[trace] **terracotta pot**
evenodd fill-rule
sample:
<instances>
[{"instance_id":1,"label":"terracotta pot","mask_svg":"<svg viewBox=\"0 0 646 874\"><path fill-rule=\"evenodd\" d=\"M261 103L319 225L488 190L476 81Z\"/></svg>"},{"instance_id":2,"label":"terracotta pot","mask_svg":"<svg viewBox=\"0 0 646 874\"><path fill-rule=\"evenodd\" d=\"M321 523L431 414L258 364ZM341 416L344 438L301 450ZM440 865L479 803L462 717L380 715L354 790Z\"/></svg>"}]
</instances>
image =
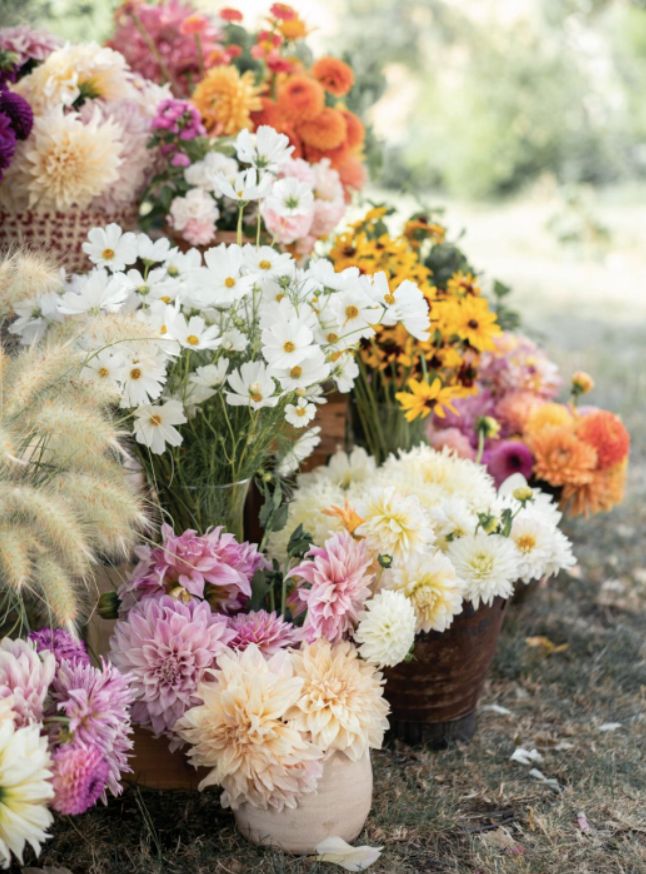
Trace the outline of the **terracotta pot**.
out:
<instances>
[{"instance_id":1,"label":"terracotta pot","mask_svg":"<svg viewBox=\"0 0 646 874\"><path fill-rule=\"evenodd\" d=\"M133 755L129 762L132 772L126 776L127 780L142 787L163 790L197 791L198 785L208 772L205 768L194 769L188 762L183 750L173 752L169 750L167 737L155 738L149 731L135 725L133 733L134 744Z\"/></svg>"},{"instance_id":2,"label":"terracotta pot","mask_svg":"<svg viewBox=\"0 0 646 874\"><path fill-rule=\"evenodd\" d=\"M0 254L12 251L19 247L42 252L51 256L58 265L73 273L86 272L93 266L82 249L89 230L93 227L115 222L123 228L134 229L137 225L137 205L129 205L121 209L108 212L104 209L92 208L83 209L73 208L64 212L26 210L18 213L0 212Z\"/></svg>"},{"instance_id":3,"label":"terracotta pot","mask_svg":"<svg viewBox=\"0 0 646 874\"><path fill-rule=\"evenodd\" d=\"M494 654L507 602L497 597L490 606L481 605L476 611L469 605L454 620L450 628L442 633L436 632L420 635L415 644L413 660L384 672L387 680L385 695L391 706L391 734L409 743L425 743L437 748L443 748L456 740L470 740L476 729L475 711Z\"/></svg>"},{"instance_id":4,"label":"terracotta pot","mask_svg":"<svg viewBox=\"0 0 646 874\"><path fill-rule=\"evenodd\" d=\"M338 836L349 842L354 841L363 828L371 808L372 798L372 768L368 752L360 760L353 762L341 753L336 753L325 762L323 774L316 792L304 796L296 809L266 810L246 804L234 812L237 827L244 837L256 844L280 849L293 854L312 854L317 846L325 837Z\"/></svg>"},{"instance_id":5,"label":"terracotta pot","mask_svg":"<svg viewBox=\"0 0 646 874\"><path fill-rule=\"evenodd\" d=\"M327 462L330 456L340 448L344 448L346 440L346 430L349 411L348 395L335 392L328 396L327 403L319 407L312 426L319 426L321 430L321 441L315 451L303 464L301 470L308 471Z\"/></svg>"}]
</instances>

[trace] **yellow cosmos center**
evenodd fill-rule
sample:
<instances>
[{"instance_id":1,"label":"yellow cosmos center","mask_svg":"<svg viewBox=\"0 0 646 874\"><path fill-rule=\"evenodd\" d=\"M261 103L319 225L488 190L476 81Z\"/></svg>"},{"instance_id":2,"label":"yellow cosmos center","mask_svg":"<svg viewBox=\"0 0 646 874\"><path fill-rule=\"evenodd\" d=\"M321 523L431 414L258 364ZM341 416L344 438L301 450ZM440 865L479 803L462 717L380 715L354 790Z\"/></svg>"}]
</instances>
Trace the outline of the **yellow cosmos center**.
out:
<instances>
[{"instance_id":1,"label":"yellow cosmos center","mask_svg":"<svg viewBox=\"0 0 646 874\"><path fill-rule=\"evenodd\" d=\"M113 249L109 248L105 248L102 252L102 258L105 260L110 260L114 258L115 256L115 252Z\"/></svg>"},{"instance_id":2,"label":"yellow cosmos center","mask_svg":"<svg viewBox=\"0 0 646 874\"><path fill-rule=\"evenodd\" d=\"M189 335L186 339L188 344L195 346L199 345L199 339L200 338L195 335Z\"/></svg>"},{"instance_id":3,"label":"yellow cosmos center","mask_svg":"<svg viewBox=\"0 0 646 874\"><path fill-rule=\"evenodd\" d=\"M234 277L229 276L224 280L224 284L227 288L231 288L235 286L236 285L236 281Z\"/></svg>"},{"instance_id":4,"label":"yellow cosmos center","mask_svg":"<svg viewBox=\"0 0 646 874\"><path fill-rule=\"evenodd\" d=\"M160 426L162 422L161 416L157 415L152 415L149 419L150 424L154 426Z\"/></svg>"},{"instance_id":5,"label":"yellow cosmos center","mask_svg":"<svg viewBox=\"0 0 646 874\"><path fill-rule=\"evenodd\" d=\"M168 296L163 296L159 299L166 304L168 304L171 302L171 298Z\"/></svg>"},{"instance_id":6,"label":"yellow cosmos center","mask_svg":"<svg viewBox=\"0 0 646 874\"><path fill-rule=\"evenodd\" d=\"M283 350L288 353L290 353L294 351L296 347L295 348L295 344L291 341L286 341L283 345Z\"/></svg>"},{"instance_id":7,"label":"yellow cosmos center","mask_svg":"<svg viewBox=\"0 0 646 874\"><path fill-rule=\"evenodd\" d=\"M270 269L272 265L270 261L264 259L259 262L259 268L263 270L268 270Z\"/></svg>"},{"instance_id":8,"label":"yellow cosmos center","mask_svg":"<svg viewBox=\"0 0 646 874\"><path fill-rule=\"evenodd\" d=\"M302 375L302 367L301 367L297 365L293 367L292 367L290 371L290 375L291 377L296 379L301 377Z\"/></svg>"},{"instance_id":9,"label":"yellow cosmos center","mask_svg":"<svg viewBox=\"0 0 646 874\"><path fill-rule=\"evenodd\" d=\"M132 380L137 380L141 378L142 374L141 370L138 368L133 368L130 372L130 376Z\"/></svg>"},{"instance_id":10,"label":"yellow cosmos center","mask_svg":"<svg viewBox=\"0 0 646 874\"><path fill-rule=\"evenodd\" d=\"M262 393L257 385L251 385L249 391L249 396L254 402L258 402L262 401L263 397Z\"/></svg>"},{"instance_id":11,"label":"yellow cosmos center","mask_svg":"<svg viewBox=\"0 0 646 874\"><path fill-rule=\"evenodd\" d=\"M168 331L168 329L166 325L162 325L160 328L160 333L161 335L165 335Z\"/></svg>"},{"instance_id":12,"label":"yellow cosmos center","mask_svg":"<svg viewBox=\"0 0 646 874\"><path fill-rule=\"evenodd\" d=\"M358 317L359 313L359 309L353 305L349 305L351 306L346 307L345 314L348 319L353 319Z\"/></svg>"},{"instance_id":13,"label":"yellow cosmos center","mask_svg":"<svg viewBox=\"0 0 646 874\"><path fill-rule=\"evenodd\" d=\"M305 416L307 410L303 407L298 407L295 412L297 413L295 414L301 417Z\"/></svg>"},{"instance_id":14,"label":"yellow cosmos center","mask_svg":"<svg viewBox=\"0 0 646 874\"><path fill-rule=\"evenodd\" d=\"M389 292L385 294L384 299L387 304L391 305L395 303L395 297L393 293Z\"/></svg>"},{"instance_id":15,"label":"yellow cosmos center","mask_svg":"<svg viewBox=\"0 0 646 874\"><path fill-rule=\"evenodd\" d=\"M331 333L328 333L326 338L328 342L332 344L337 342L339 338L337 334L333 332L329 332Z\"/></svg>"},{"instance_id":16,"label":"yellow cosmos center","mask_svg":"<svg viewBox=\"0 0 646 874\"><path fill-rule=\"evenodd\" d=\"M109 376L109 372L108 368L104 367L100 367L98 371L98 375L103 378L105 378Z\"/></svg>"}]
</instances>

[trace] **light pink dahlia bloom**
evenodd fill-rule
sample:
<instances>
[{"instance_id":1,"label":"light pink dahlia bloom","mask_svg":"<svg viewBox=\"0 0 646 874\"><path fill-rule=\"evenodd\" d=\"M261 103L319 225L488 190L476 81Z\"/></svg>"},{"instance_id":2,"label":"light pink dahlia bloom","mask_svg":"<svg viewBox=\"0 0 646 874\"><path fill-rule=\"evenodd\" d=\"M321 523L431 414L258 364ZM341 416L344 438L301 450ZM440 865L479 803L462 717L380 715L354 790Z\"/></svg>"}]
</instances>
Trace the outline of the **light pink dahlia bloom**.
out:
<instances>
[{"instance_id":1,"label":"light pink dahlia bloom","mask_svg":"<svg viewBox=\"0 0 646 874\"><path fill-rule=\"evenodd\" d=\"M56 667L56 659L51 652L38 653L33 643L18 639L3 638L0 642L0 699L12 697L16 728L41 721L49 688L54 678Z\"/></svg>"},{"instance_id":2,"label":"light pink dahlia bloom","mask_svg":"<svg viewBox=\"0 0 646 874\"><path fill-rule=\"evenodd\" d=\"M235 635L229 646L233 649L241 651L247 648L251 644L255 644L265 656L271 656L280 649L295 645L299 642L301 636L300 630L277 614L263 610L242 613L232 617L229 624Z\"/></svg>"},{"instance_id":3,"label":"light pink dahlia bloom","mask_svg":"<svg viewBox=\"0 0 646 874\"><path fill-rule=\"evenodd\" d=\"M347 632L351 631L356 623L366 601L371 595L371 585L375 576L370 571L371 560L364 542L355 540L348 532L341 532L329 537L323 548L315 547L310 550L303 562L291 571L291 576L308 583L310 587L302 586L297 590L298 597L306 604L307 613L303 627L304 638L310 643L320 638L324 638L333 643L339 642Z\"/></svg>"},{"instance_id":4,"label":"light pink dahlia bloom","mask_svg":"<svg viewBox=\"0 0 646 874\"><path fill-rule=\"evenodd\" d=\"M153 599L148 598L132 609L125 620L117 621L111 641L110 660L130 678L136 699L131 711L134 722L153 730L156 735L172 732L175 724L188 708L198 703L196 689L208 671L215 667L217 658L235 635L225 618L214 614L207 603L196 601L183 602L168 596Z\"/></svg>"},{"instance_id":5,"label":"light pink dahlia bloom","mask_svg":"<svg viewBox=\"0 0 646 874\"><path fill-rule=\"evenodd\" d=\"M121 775L130 771L127 760L128 754L132 747L130 709L134 695L127 678L114 667L102 660L100 668L81 663L61 662L52 687L52 698L55 713L67 717L70 723L65 727L58 723L50 727L50 741L56 748L71 737L75 744L99 749L108 764L106 787L115 797L122 792ZM104 790L102 797L105 803L107 798Z\"/></svg>"},{"instance_id":6,"label":"light pink dahlia bloom","mask_svg":"<svg viewBox=\"0 0 646 874\"><path fill-rule=\"evenodd\" d=\"M80 815L95 805L105 790L109 779L110 767L102 751L98 748L75 743L62 745L54 751L52 758L52 779L55 795L52 807L60 813L71 815Z\"/></svg>"}]
</instances>

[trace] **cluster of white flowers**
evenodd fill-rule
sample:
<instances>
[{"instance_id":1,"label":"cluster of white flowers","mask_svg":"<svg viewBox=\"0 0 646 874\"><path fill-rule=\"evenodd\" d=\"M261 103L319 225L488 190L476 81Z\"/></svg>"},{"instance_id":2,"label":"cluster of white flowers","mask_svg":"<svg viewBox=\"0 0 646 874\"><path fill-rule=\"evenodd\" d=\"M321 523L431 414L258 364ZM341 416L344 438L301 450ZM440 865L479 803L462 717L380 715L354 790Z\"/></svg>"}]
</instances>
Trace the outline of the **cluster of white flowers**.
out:
<instances>
[{"instance_id":1,"label":"cluster of white flowers","mask_svg":"<svg viewBox=\"0 0 646 874\"><path fill-rule=\"evenodd\" d=\"M95 269L65 281L60 291L24 302L10 330L28 344L40 340L51 327L71 333L87 353L87 376L111 390L122 409L132 411L135 438L158 454L183 440L176 427L195 416L204 403L221 394L223 406L248 408L252 412L277 407L289 424L301 430L310 423L323 399L322 386L331 382L342 392L349 391L358 372L354 356L360 338L373 336L375 324L401 320L422 339L428 334L428 310L421 292L385 293L381 277L362 276L355 268L336 273L330 261L321 260L302 270L291 256L267 246L219 245L201 254L194 249L182 254L164 238L154 241L144 234L124 233L117 224L91 230L84 248ZM309 434L292 452L291 466L314 444L316 434Z\"/></svg>"},{"instance_id":2,"label":"cluster of white flowers","mask_svg":"<svg viewBox=\"0 0 646 874\"><path fill-rule=\"evenodd\" d=\"M365 542L378 570L376 590L402 593L414 607L417 632L446 630L467 600L476 608L481 604L491 604L495 597L509 598L516 583L550 576L574 564L570 542L559 529L561 514L551 497L529 486L520 474L509 478L498 491L484 468L471 461L421 445L396 457L392 454L380 468L362 448L333 456L328 465L300 476L285 528L271 537L270 552L282 561L290 533L301 524L318 545L345 526ZM364 618L356 637L370 657L397 636L384 632L388 601ZM398 624L405 628L407 620L400 606Z\"/></svg>"},{"instance_id":3,"label":"cluster of white flowers","mask_svg":"<svg viewBox=\"0 0 646 874\"><path fill-rule=\"evenodd\" d=\"M218 151L211 151L201 160L193 163L184 170L185 181L190 187L186 194L173 198L167 221L190 245L210 245L216 237L218 220L227 214L232 222L241 205L254 205L257 215L259 211L265 226L276 242L284 245L295 244L300 255L309 253L318 239L326 237L338 224L346 209L343 187L338 173L331 167L329 158L315 164L291 157L292 149L288 137L263 124L256 132L241 131L234 142L235 158Z\"/></svg>"}]
</instances>

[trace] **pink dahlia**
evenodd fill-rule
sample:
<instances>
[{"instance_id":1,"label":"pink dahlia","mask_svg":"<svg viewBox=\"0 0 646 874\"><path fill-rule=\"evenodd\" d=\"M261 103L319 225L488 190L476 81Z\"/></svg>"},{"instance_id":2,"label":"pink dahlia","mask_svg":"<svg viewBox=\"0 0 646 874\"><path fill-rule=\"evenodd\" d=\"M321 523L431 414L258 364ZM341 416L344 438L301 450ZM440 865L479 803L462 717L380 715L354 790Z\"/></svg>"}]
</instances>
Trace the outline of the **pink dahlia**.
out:
<instances>
[{"instance_id":1,"label":"pink dahlia","mask_svg":"<svg viewBox=\"0 0 646 874\"><path fill-rule=\"evenodd\" d=\"M188 708L198 703L196 689L208 670L214 667L218 656L227 646L234 636L225 618L214 614L207 602L193 601L186 603L167 596L144 600L130 611L126 619L117 622L111 641L110 660L126 673L131 681L136 700L132 708L132 717L136 723L151 728L157 735L172 731L175 724Z\"/></svg>"},{"instance_id":2,"label":"pink dahlia","mask_svg":"<svg viewBox=\"0 0 646 874\"><path fill-rule=\"evenodd\" d=\"M56 660L51 652L39 653L31 642L4 638L0 643L0 699L13 697L12 708L15 714L17 728L22 727L34 722L41 722L48 692L56 671Z\"/></svg>"},{"instance_id":3,"label":"pink dahlia","mask_svg":"<svg viewBox=\"0 0 646 874\"><path fill-rule=\"evenodd\" d=\"M62 41L57 37L45 31L36 30L26 25L0 28L0 51L15 54L17 58L16 64L19 69L30 61L42 62L56 49L62 45Z\"/></svg>"},{"instance_id":4,"label":"pink dahlia","mask_svg":"<svg viewBox=\"0 0 646 874\"><path fill-rule=\"evenodd\" d=\"M300 631L293 624L289 623L276 613L260 610L247 613L241 613L231 618L229 625L236 635L228 645L233 649L242 651L251 644L255 644L267 656L271 656L280 649L295 645L300 641Z\"/></svg>"},{"instance_id":5,"label":"pink dahlia","mask_svg":"<svg viewBox=\"0 0 646 874\"><path fill-rule=\"evenodd\" d=\"M169 525L162 525L162 544L156 548L139 547L137 551L140 561L134 572L132 580L125 585L119 593L127 610L134 594L136 600L148 595L181 594L183 590L193 597L208 599L211 604L227 612L240 608L251 595L251 580L258 569L266 566L266 560L254 545L247 543L239 543L232 534L226 532L220 527L209 530L202 536L192 529L176 536Z\"/></svg>"},{"instance_id":6,"label":"pink dahlia","mask_svg":"<svg viewBox=\"0 0 646 874\"><path fill-rule=\"evenodd\" d=\"M62 745L55 750L52 756L52 779L55 795L52 807L60 813L71 815L80 815L95 805L106 789L110 772L110 766L103 753L99 748L72 743Z\"/></svg>"},{"instance_id":7,"label":"pink dahlia","mask_svg":"<svg viewBox=\"0 0 646 874\"><path fill-rule=\"evenodd\" d=\"M102 660L100 668L87 664L62 661L52 687L52 699L56 713L67 718L67 726L52 723L50 729L50 741L55 747L70 736L75 745L81 745L99 750L108 765L106 787L115 797L122 792L121 775L132 770L128 767L127 756L132 747L130 709L134 696L128 679L114 667ZM106 791L101 795L106 802Z\"/></svg>"},{"instance_id":8,"label":"pink dahlia","mask_svg":"<svg viewBox=\"0 0 646 874\"><path fill-rule=\"evenodd\" d=\"M63 659L73 663L90 664L90 659L85 646L81 641L74 639L66 630L59 628L43 628L43 629L30 633L28 638L34 645L38 652L52 652L58 666Z\"/></svg>"},{"instance_id":9,"label":"pink dahlia","mask_svg":"<svg viewBox=\"0 0 646 874\"><path fill-rule=\"evenodd\" d=\"M467 437L464 433L457 428L453 427L449 428L436 428L432 422L428 429L428 437L430 445L436 450L441 451L445 448L452 450L457 456L470 459L475 459L476 453Z\"/></svg>"},{"instance_id":10,"label":"pink dahlia","mask_svg":"<svg viewBox=\"0 0 646 874\"><path fill-rule=\"evenodd\" d=\"M305 639L310 643L323 637L333 643L339 642L345 633L350 631L356 622L365 602L371 595L371 585L375 577L370 571L371 561L364 542L354 540L348 532L341 532L330 537L322 548L316 546L310 550L303 562L291 571L291 575L309 584L298 589L298 596L306 605L307 612L303 628Z\"/></svg>"}]
</instances>

